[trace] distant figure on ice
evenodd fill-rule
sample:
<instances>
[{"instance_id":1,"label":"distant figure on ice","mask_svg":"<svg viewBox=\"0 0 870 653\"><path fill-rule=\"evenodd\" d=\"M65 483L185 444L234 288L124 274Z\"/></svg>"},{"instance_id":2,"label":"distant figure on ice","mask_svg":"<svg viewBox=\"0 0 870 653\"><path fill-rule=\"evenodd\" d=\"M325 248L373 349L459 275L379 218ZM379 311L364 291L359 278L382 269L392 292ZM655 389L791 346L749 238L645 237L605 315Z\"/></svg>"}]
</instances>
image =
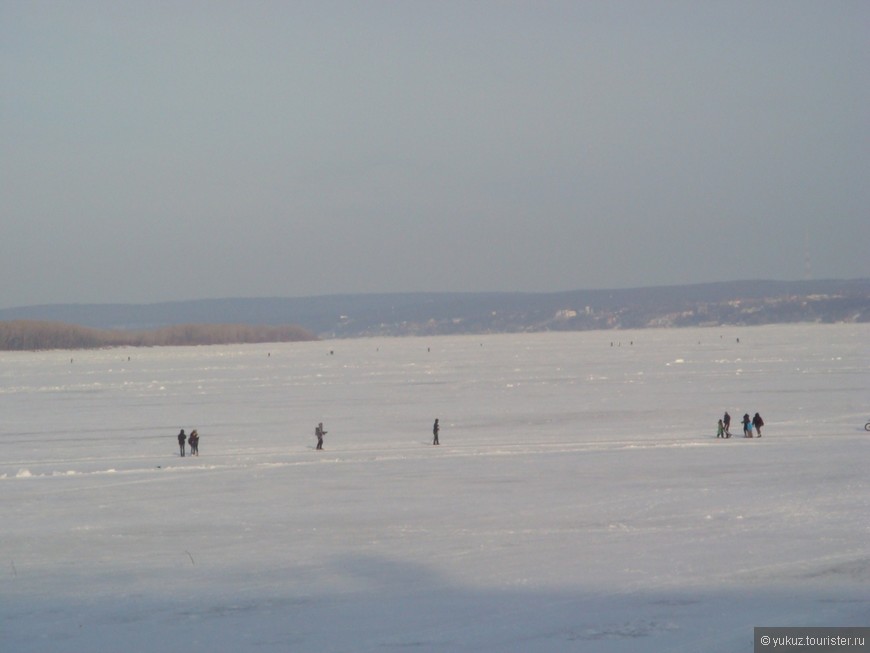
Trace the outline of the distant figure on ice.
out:
<instances>
[{"instance_id":1,"label":"distant figure on ice","mask_svg":"<svg viewBox=\"0 0 870 653\"><path fill-rule=\"evenodd\" d=\"M718 420L717 433L717 438L725 438L725 431L723 422L722 418Z\"/></svg>"},{"instance_id":2,"label":"distant figure on ice","mask_svg":"<svg viewBox=\"0 0 870 653\"><path fill-rule=\"evenodd\" d=\"M439 421L436 417L433 427L433 445L439 445L439 432L440 430Z\"/></svg>"},{"instance_id":3,"label":"distant figure on ice","mask_svg":"<svg viewBox=\"0 0 870 653\"><path fill-rule=\"evenodd\" d=\"M744 437L752 438L752 423L748 414L744 414L743 419L743 425Z\"/></svg>"},{"instance_id":4,"label":"distant figure on ice","mask_svg":"<svg viewBox=\"0 0 870 653\"><path fill-rule=\"evenodd\" d=\"M757 437L761 437L761 428L764 424L763 420L758 412L756 412L753 418L752 423L757 433Z\"/></svg>"},{"instance_id":5,"label":"distant figure on ice","mask_svg":"<svg viewBox=\"0 0 870 653\"><path fill-rule=\"evenodd\" d=\"M185 433L182 428L177 437L178 442L180 450L180 456L183 457L185 456L185 445L186 437Z\"/></svg>"},{"instance_id":6,"label":"distant figure on ice","mask_svg":"<svg viewBox=\"0 0 870 653\"><path fill-rule=\"evenodd\" d=\"M317 425L315 429L315 434L317 441L316 450L323 450L323 438L327 432L323 429L323 424L322 422Z\"/></svg>"},{"instance_id":7,"label":"distant figure on ice","mask_svg":"<svg viewBox=\"0 0 870 653\"><path fill-rule=\"evenodd\" d=\"M198 456L198 443L199 439L198 432L195 428L191 432L188 438L188 442L190 446L190 454Z\"/></svg>"},{"instance_id":8,"label":"distant figure on ice","mask_svg":"<svg viewBox=\"0 0 870 653\"><path fill-rule=\"evenodd\" d=\"M725 435L726 439L731 437L730 431L731 415L726 411L722 420L724 428Z\"/></svg>"}]
</instances>

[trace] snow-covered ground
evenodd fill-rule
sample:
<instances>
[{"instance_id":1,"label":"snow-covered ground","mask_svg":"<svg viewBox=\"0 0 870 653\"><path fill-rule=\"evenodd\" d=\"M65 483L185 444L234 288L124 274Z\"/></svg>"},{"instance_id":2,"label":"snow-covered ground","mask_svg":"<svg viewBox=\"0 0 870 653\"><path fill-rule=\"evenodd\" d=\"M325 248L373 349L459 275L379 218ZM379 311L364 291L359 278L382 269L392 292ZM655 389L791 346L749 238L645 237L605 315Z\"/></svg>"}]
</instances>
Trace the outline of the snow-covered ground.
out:
<instances>
[{"instance_id":1,"label":"snow-covered ground","mask_svg":"<svg viewBox=\"0 0 870 653\"><path fill-rule=\"evenodd\" d=\"M870 325L792 326L355 340L273 345L0 354L0 652L165 652L572 651L751 652L754 626L870 625L870 435L862 427L870 416ZM175 436L179 429L199 429L201 457L178 457ZM743 439L738 420L759 410L766 422L762 439ZM727 409L735 419L731 440L715 439L716 421ZM314 426L324 421L325 451L315 451ZM441 420L441 446L430 445L434 418Z\"/></svg>"}]
</instances>

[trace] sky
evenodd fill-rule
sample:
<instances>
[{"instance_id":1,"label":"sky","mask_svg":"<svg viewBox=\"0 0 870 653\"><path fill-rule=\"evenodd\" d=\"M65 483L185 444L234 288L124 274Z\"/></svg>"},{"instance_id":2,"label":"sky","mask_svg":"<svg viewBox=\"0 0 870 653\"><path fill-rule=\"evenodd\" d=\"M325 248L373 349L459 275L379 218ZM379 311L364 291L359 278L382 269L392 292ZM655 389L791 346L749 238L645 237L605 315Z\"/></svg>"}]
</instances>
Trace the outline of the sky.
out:
<instances>
[{"instance_id":1,"label":"sky","mask_svg":"<svg viewBox=\"0 0 870 653\"><path fill-rule=\"evenodd\" d=\"M430 291L533 291L636 287L749 279L870 278L870 4L860 1L598 2L499 1L81 2L0 0L0 307L58 303L146 303L184 299Z\"/></svg>"}]
</instances>

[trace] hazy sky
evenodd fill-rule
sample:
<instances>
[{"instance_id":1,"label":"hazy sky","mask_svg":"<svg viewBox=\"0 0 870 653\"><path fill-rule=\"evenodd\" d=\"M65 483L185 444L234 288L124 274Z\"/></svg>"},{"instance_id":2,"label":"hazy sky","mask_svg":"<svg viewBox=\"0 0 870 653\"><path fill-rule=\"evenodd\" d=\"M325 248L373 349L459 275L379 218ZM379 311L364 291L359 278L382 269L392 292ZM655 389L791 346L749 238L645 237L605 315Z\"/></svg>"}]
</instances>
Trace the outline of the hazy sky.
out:
<instances>
[{"instance_id":1,"label":"hazy sky","mask_svg":"<svg viewBox=\"0 0 870 653\"><path fill-rule=\"evenodd\" d=\"M660 285L741 279L803 279L809 262L813 278L870 277L870 2L859 1L515 2L475 1L261 2L0 0L0 306L407 291L539 291Z\"/></svg>"}]
</instances>

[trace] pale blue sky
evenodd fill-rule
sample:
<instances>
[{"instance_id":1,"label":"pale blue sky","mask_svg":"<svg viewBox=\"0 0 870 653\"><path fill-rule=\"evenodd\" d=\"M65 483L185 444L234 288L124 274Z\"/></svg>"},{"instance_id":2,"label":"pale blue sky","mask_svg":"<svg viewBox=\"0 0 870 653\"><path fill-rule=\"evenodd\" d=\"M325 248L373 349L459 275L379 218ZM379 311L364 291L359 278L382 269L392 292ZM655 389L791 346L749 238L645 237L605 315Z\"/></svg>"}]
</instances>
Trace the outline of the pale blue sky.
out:
<instances>
[{"instance_id":1,"label":"pale blue sky","mask_svg":"<svg viewBox=\"0 0 870 653\"><path fill-rule=\"evenodd\" d=\"M94 2L0 1L0 272L3 278L0 306L408 291L535 291L661 285L741 279L802 279L808 253L813 278L870 278L870 2L853 2L450 2Z\"/></svg>"}]
</instances>

